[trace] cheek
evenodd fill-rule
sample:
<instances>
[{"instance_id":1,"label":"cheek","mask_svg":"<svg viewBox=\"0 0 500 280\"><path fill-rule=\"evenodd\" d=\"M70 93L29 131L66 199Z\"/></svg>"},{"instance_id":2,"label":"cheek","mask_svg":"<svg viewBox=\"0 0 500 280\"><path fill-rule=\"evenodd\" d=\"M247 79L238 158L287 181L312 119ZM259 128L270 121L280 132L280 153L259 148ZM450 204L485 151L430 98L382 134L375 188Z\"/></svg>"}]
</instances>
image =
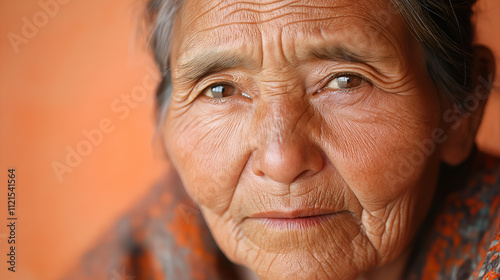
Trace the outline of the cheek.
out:
<instances>
[{"instance_id":1,"label":"cheek","mask_svg":"<svg viewBox=\"0 0 500 280\"><path fill-rule=\"evenodd\" d=\"M387 204L401 196L402 193L416 187L419 183L435 149L435 143L430 143L433 130L439 126L439 102L428 94L411 94L404 96L373 91L371 97L348 107L329 108L329 113L323 115L325 125L329 127L329 135L324 135L325 149L330 155L330 159L346 183L356 196L365 209L379 209L387 206ZM432 146L428 151L423 149ZM336 139L329 143L328 139Z\"/></svg>"},{"instance_id":2,"label":"cheek","mask_svg":"<svg viewBox=\"0 0 500 280\"><path fill-rule=\"evenodd\" d=\"M187 191L197 204L208 208L217 213L225 210L228 206L242 170L246 161L245 146L244 138L242 134L245 129L244 124L230 106L226 106L228 110L211 110L211 105L198 106L199 102L194 102L189 108L183 111L171 109L167 117L165 135L167 151L182 180Z\"/></svg>"}]
</instances>

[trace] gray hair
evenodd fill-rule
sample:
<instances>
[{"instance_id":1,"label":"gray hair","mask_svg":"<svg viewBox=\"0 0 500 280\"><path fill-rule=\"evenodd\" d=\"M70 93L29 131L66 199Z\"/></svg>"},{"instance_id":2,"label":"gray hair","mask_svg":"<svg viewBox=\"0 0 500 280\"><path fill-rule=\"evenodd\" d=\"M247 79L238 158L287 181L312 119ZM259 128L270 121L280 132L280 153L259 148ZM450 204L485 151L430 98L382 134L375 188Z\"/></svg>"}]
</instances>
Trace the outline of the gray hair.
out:
<instances>
[{"instance_id":1,"label":"gray hair","mask_svg":"<svg viewBox=\"0 0 500 280\"><path fill-rule=\"evenodd\" d=\"M160 126L165 119L172 90L171 79L171 73L169 67L170 56L169 56L171 41L170 39L173 31L173 26L176 20L177 11L180 10L185 0L148 0L146 10L146 25L150 30L150 44L157 64L161 73L161 81L156 91L156 112L158 123Z\"/></svg>"},{"instance_id":2,"label":"gray hair","mask_svg":"<svg viewBox=\"0 0 500 280\"><path fill-rule=\"evenodd\" d=\"M394 9L401 15L408 27L416 38L423 46L426 56L426 64L427 70L435 85L438 89L451 104L461 104L472 90L472 58L474 34L474 28L472 22L473 6L477 0L391 0ZM157 111L158 123L161 125L165 118L172 89L171 84L171 76L169 65L170 38L177 13L182 7L184 0L148 0L146 12L146 22L150 29L151 39L150 44L157 63L161 71L162 79L157 91Z\"/></svg>"}]
</instances>

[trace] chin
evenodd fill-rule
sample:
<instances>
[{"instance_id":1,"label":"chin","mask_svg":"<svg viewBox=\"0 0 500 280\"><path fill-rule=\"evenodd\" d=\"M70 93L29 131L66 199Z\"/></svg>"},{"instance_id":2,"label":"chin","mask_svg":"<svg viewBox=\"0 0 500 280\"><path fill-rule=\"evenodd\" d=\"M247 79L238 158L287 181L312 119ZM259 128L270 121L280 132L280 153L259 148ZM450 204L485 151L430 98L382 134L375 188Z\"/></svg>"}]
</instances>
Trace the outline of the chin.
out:
<instances>
[{"instance_id":1,"label":"chin","mask_svg":"<svg viewBox=\"0 0 500 280\"><path fill-rule=\"evenodd\" d=\"M344 231L340 225L338 229L329 235L313 234L303 229L289 231L288 233L280 232L279 237L266 236L262 235L260 239L255 239L253 235L234 240L228 243L222 242L221 248L231 261L251 269L261 280L269 279L340 279L345 280L356 279L359 275L377 265L377 253L357 227L358 233Z\"/></svg>"},{"instance_id":2,"label":"chin","mask_svg":"<svg viewBox=\"0 0 500 280\"><path fill-rule=\"evenodd\" d=\"M255 265L248 266L261 280L290 279L344 279L342 280L356 279L360 273L359 269L353 261L348 261L341 255L337 255L332 252L322 252L307 251L303 252L292 252L281 254L265 254L255 260Z\"/></svg>"}]
</instances>

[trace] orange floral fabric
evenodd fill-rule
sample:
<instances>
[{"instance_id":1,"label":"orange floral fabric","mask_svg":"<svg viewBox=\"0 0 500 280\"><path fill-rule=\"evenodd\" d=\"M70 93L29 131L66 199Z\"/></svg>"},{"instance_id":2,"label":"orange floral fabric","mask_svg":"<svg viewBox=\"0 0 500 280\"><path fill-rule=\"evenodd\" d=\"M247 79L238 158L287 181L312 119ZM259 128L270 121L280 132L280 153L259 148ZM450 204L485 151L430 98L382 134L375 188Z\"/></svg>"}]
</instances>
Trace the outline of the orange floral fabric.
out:
<instances>
[{"instance_id":1,"label":"orange floral fabric","mask_svg":"<svg viewBox=\"0 0 500 280\"><path fill-rule=\"evenodd\" d=\"M414 260L410 267L408 278L412 280L421 279L425 280L446 279L460 280L465 279L482 279L487 280L500 279L500 160L477 152L475 157L457 168L445 168L439 187L441 193L436 196L434 209L430 213L426 231L417 244Z\"/></svg>"}]
</instances>

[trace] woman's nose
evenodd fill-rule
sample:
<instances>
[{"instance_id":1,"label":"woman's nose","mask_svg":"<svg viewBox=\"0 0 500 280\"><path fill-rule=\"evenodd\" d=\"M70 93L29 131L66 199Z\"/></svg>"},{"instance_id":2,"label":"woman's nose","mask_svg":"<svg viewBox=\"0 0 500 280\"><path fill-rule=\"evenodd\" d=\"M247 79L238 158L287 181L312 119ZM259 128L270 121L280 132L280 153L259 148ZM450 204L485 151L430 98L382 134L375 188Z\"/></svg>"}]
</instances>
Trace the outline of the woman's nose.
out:
<instances>
[{"instance_id":1,"label":"woman's nose","mask_svg":"<svg viewBox=\"0 0 500 280\"><path fill-rule=\"evenodd\" d=\"M323 166L323 155L319 148L311 143L308 143L307 139L303 139L296 135L290 135L290 137L281 139L277 139L268 142L259 148L256 152L252 161L252 169L254 173L259 176L265 176L277 182L284 184L289 184L301 178L305 178L313 175L320 171Z\"/></svg>"}]
</instances>

